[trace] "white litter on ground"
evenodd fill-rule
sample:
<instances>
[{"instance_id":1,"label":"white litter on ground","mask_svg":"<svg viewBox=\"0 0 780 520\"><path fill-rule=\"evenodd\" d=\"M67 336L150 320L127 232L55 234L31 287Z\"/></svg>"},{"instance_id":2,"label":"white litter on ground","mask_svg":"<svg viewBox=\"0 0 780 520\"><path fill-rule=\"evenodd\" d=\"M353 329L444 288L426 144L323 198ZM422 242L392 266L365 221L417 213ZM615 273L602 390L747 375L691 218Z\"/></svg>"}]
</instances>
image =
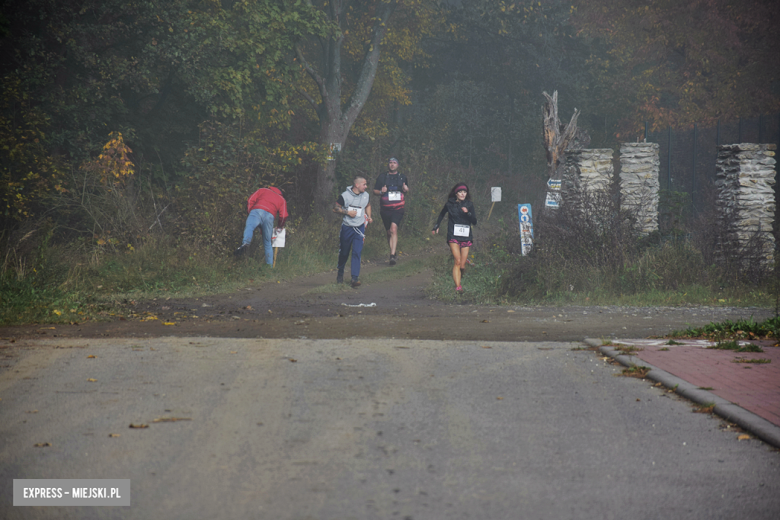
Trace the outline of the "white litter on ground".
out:
<instances>
[{"instance_id":1,"label":"white litter on ground","mask_svg":"<svg viewBox=\"0 0 780 520\"><path fill-rule=\"evenodd\" d=\"M376 307L376 303L364 304L366 303L354 304L349 304L343 303L340 305L350 307Z\"/></svg>"}]
</instances>

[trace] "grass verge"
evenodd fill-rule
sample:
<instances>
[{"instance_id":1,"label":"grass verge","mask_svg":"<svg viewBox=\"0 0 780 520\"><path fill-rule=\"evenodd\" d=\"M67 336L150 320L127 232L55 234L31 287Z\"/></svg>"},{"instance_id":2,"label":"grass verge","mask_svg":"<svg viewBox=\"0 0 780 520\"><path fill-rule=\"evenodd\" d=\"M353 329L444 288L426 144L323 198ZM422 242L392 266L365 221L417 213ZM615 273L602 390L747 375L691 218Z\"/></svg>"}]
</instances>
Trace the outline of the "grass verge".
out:
<instances>
[{"instance_id":1,"label":"grass verge","mask_svg":"<svg viewBox=\"0 0 780 520\"><path fill-rule=\"evenodd\" d=\"M120 312L118 304L135 300L192 297L233 292L243 288L332 270L337 262L339 224L313 220L303 229L293 230L288 235L286 247L278 251L275 269L266 265L260 236L253 242L248 255L235 259L232 250L215 250L212 246L182 242L176 244L166 237L150 237L142 245L126 251L117 251L103 247L86 248L41 245L32 264L24 270L7 268L0 273L0 325L18 325L36 323L69 323L109 318ZM387 269L366 277L365 281L378 282L410 275L425 268L425 260L412 258L393 269ZM377 227L365 239L363 258L380 258L386 256L387 245L384 232ZM403 252L412 255L430 244L423 236L402 237ZM324 292L344 289L330 285L323 288Z\"/></svg>"},{"instance_id":2,"label":"grass verge","mask_svg":"<svg viewBox=\"0 0 780 520\"><path fill-rule=\"evenodd\" d=\"M778 338L780 335L780 315L757 323L752 317L745 320L732 321L728 320L720 323L711 323L702 327L696 328L690 328L680 331L674 331L668 336L675 337L683 337L688 338L701 337L721 340L726 338L743 339L763 339Z\"/></svg>"},{"instance_id":3,"label":"grass verge","mask_svg":"<svg viewBox=\"0 0 780 520\"><path fill-rule=\"evenodd\" d=\"M650 370L650 368L645 366L640 366L636 365L622 370L620 374L615 374L616 376L625 377L629 377L638 378L642 379L646 377Z\"/></svg>"},{"instance_id":4,"label":"grass verge","mask_svg":"<svg viewBox=\"0 0 780 520\"><path fill-rule=\"evenodd\" d=\"M763 349L757 345L753 344L746 344L740 345L737 340L730 340L726 341L721 341L710 347L707 349L726 350L730 350L738 352L756 352L760 353L763 352Z\"/></svg>"}]
</instances>

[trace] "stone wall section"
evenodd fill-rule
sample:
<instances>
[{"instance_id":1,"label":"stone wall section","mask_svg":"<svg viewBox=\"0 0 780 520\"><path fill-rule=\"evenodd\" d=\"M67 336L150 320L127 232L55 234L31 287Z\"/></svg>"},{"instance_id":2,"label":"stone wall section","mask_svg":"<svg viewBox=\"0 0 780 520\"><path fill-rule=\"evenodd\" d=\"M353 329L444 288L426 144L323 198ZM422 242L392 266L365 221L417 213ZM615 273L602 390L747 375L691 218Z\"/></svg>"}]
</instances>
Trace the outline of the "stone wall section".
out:
<instances>
[{"instance_id":1,"label":"stone wall section","mask_svg":"<svg viewBox=\"0 0 780 520\"><path fill-rule=\"evenodd\" d=\"M637 217L640 234L645 235L658 230L659 224L658 214L660 185L659 174L660 168L659 143L622 143L620 150L620 159L621 171L620 175L621 197L621 208L634 212Z\"/></svg>"},{"instance_id":2,"label":"stone wall section","mask_svg":"<svg viewBox=\"0 0 780 520\"><path fill-rule=\"evenodd\" d=\"M733 232L742 247L757 239L764 249L763 255L767 260L771 259L775 244L772 232L775 215L775 199L773 187L776 181L775 156L776 144L761 144L742 143L718 146L716 187L718 191L718 204L720 212L721 226Z\"/></svg>"},{"instance_id":3,"label":"stone wall section","mask_svg":"<svg viewBox=\"0 0 780 520\"><path fill-rule=\"evenodd\" d=\"M614 168L612 160L614 152L612 149L579 149L567 151L564 173L564 179L562 179L562 189L564 193L564 199L574 191L583 188L589 192L603 190L608 190L614 174Z\"/></svg>"}]
</instances>

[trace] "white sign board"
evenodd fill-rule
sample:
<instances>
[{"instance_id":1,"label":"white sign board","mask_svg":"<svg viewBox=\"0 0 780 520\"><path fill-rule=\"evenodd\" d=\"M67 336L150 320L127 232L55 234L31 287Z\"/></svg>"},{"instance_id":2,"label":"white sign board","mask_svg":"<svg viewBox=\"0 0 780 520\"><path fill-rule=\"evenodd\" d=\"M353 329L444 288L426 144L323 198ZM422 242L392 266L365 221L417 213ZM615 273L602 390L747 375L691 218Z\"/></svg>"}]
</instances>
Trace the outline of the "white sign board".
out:
<instances>
[{"instance_id":1,"label":"white sign board","mask_svg":"<svg viewBox=\"0 0 780 520\"><path fill-rule=\"evenodd\" d=\"M545 202L545 206L551 208L559 208L560 204L560 192L547 192Z\"/></svg>"},{"instance_id":2,"label":"white sign board","mask_svg":"<svg viewBox=\"0 0 780 520\"><path fill-rule=\"evenodd\" d=\"M282 228L283 229L274 229L272 237L272 247L285 247L286 229Z\"/></svg>"},{"instance_id":3,"label":"white sign board","mask_svg":"<svg viewBox=\"0 0 780 520\"><path fill-rule=\"evenodd\" d=\"M548 188L551 190L557 191L561 189L561 187L562 183L560 179L549 179L547 182Z\"/></svg>"},{"instance_id":4,"label":"white sign board","mask_svg":"<svg viewBox=\"0 0 780 520\"><path fill-rule=\"evenodd\" d=\"M500 187L491 187L491 202L500 202L501 200L502 192L502 188Z\"/></svg>"}]
</instances>

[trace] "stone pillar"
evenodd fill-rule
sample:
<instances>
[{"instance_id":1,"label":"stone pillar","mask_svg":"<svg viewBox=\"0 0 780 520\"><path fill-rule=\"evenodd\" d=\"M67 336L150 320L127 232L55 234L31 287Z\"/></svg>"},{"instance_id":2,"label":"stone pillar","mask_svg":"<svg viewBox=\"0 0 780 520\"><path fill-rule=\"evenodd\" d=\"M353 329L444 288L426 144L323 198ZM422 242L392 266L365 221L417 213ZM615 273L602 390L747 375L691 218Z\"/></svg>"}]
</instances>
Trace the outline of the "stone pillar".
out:
<instances>
[{"instance_id":1,"label":"stone pillar","mask_svg":"<svg viewBox=\"0 0 780 520\"><path fill-rule=\"evenodd\" d=\"M774 237L772 232L775 215L775 200L773 187L776 181L775 158L776 144L759 144L742 143L719 146L716 166L717 172L716 186L718 191L718 206L720 213L721 225L732 232L743 249L751 240L757 240L764 249L761 254L765 259L771 260L774 249Z\"/></svg>"},{"instance_id":2,"label":"stone pillar","mask_svg":"<svg viewBox=\"0 0 780 520\"><path fill-rule=\"evenodd\" d=\"M660 163L659 152L659 143L622 143L620 150L620 160L621 168L620 179L622 208L634 212L637 217L640 233L645 235L658 230L659 224L658 216L660 183L659 178Z\"/></svg>"},{"instance_id":3,"label":"stone pillar","mask_svg":"<svg viewBox=\"0 0 780 520\"><path fill-rule=\"evenodd\" d=\"M609 189L614 173L612 158L614 151L610 149L580 149L567 151L565 170L562 189L564 193L564 198L580 187L590 192Z\"/></svg>"}]
</instances>

